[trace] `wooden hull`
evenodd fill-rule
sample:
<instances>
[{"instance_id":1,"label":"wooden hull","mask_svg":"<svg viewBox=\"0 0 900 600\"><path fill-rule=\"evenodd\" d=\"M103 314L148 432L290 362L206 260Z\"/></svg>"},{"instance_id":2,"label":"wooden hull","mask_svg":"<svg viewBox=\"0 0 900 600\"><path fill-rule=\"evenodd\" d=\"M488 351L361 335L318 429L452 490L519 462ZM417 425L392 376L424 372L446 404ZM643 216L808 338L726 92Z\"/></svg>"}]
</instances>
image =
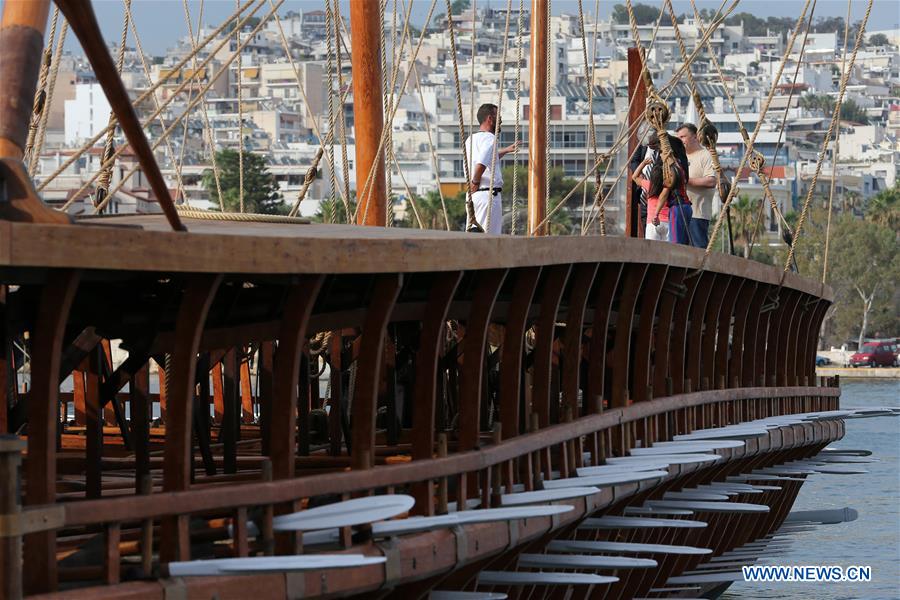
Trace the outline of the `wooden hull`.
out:
<instances>
[{"instance_id":1,"label":"wooden hull","mask_svg":"<svg viewBox=\"0 0 900 600\"><path fill-rule=\"evenodd\" d=\"M361 531L343 531L338 551L387 555L388 565L310 574L163 579L168 562L214 557L309 552L300 536L272 532L272 516L348 495L390 492L414 495L416 515L442 514L451 502L497 506L504 485L540 490L541 482L682 433L775 415L835 409L839 392L813 377L817 331L831 298L828 287L794 276L748 261L714 253L702 273L700 250L626 238L520 238L338 226L236 224L188 220L189 233L168 231L161 217L107 217L70 227L0 222L0 282L5 286L6 348L24 344L30 355L31 386L4 387L9 431L28 424L24 479L24 563L11 554L0 565L4 577L21 578L27 595L57 592L68 597L164 597L171 593L265 598L364 595L422 597L431 589L471 589L480 571L514 568L518 554L538 552L551 540L573 537L576 523L595 514L612 514L683 487L813 454L844 431L839 421L787 426L704 468L674 465L663 481L603 488L560 517L476 525L372 541ZM709 516L709 527L688 540L720 553L777 529L799 490L799 481L752 499L772 507L764 518ZM696 564L682 559L662 562L655 572L624 572L609 590L575 590L577 595L637 596ZM107 340L119 340L129 359L110 362ZM75 422L59 425L55 406L75 406ZM72 374L75 392L62 396L52 382Z\"/></svg>"}]
</instances>

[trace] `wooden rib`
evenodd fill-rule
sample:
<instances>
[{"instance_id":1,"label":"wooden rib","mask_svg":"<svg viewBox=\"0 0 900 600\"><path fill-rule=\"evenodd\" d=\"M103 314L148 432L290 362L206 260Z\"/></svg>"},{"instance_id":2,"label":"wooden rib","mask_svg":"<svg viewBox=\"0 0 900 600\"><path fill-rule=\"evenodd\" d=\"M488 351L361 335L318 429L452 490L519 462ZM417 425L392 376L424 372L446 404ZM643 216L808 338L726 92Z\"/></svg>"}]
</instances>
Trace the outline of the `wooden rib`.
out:
<instances>
[{"instance_id":1,"label":"wooden rib","mask_svg":"<svg viewBox=\"0 0 900 600\"><path fill-rule=\"evenodd\" d=\"M698 378L694 380L695 389L714 389L715 348L718 319L726 298L732 287L739 284L738 278L719 276L716 281L703 313L702 321L696 325L701 331L700 354L697 374Z\"/></svg>"},{"instance_id":2,"label":"wooden rib","mask_svg":"<svg viewBox=\"0 0 900 600\"><path fill-rule=\"evenodd\" d=\"M722 387L728 387L730 383L728 376L729 341L735 337L732 331L732 319L739 320L737 305L741 297L749 300L752 296L753 288L748 281L742 278L734 278L723 300L718 319L715 346L715 364L710 379L711 389L715 389L723 383Z\"/></svg>"},{"instance_id":3,"label":"wooden rib","mask_svg":"<svg viewBox=\"0 0 900 600\"><path fill-rule=\"evenodd\" d=\"M192 411L194 391L196 362L200 336L212 301L222 280L223 275L196 275L188 281L178 312L175 328L176 340L171 359L171 371L168 375L167 388L167 420L165 438L163 489L167 492L180 491L189 489L192 465L191 454ZM160 561L165 562L190 559L188 523L186 517L171 517L162 520L160 551Z\"/></svg>"},{"instance_id":4,"label":"wooden rib","mask_svg":"<svg viewBox=\"0 0 900 600\"><path fill-rule=\"evenodd\" d=\"M65 327L81 276L81 271L67 270L54 273L42 289L32 341L31 366L32 385L28 406L28 459L24 469L27 485L25 492L25 505L30 506L56 503L56 440L58 421L59 364ZM27 535L24 539L24 586L27 595L53 591L57 587L56 531L50 530Z\"/></svg>"},{"instance_id":5,"label":"wooden rib","mask_svg":"<svg viewBox=\"0 0 900 600\"><path fill-rule=\"evenodd\" d=\"M668 275L668 267L662 266L651 266L645 279L642 293L640 314L637 330L634 334L635 340L633 375L633 380L630 391L635 402L650 400L652 382L651 377L651 357L654 325L656 321L656 313L663 287ZM665 327L660 318L659 327Z\"/></svg>"},{"instance_id":6,"label":"wooden rib","mask_svg":"<svg viewBox=\"0 0 900 600\"><path fill-rule=\"evenodd\" d=\"M503 425L501 435L503 439L514 437L523 431L523 423L520 411L522 396L522 370L524 337L529 323L528 319L533 298L541 272L541 266L515 270L515 281L506 320L500 367L500 421Z\"/></svg>"},{"instance_id":7,"label":"wooden rib","mask_svg":"<svg viewBox=\"0 0 900 600\"><path fill-rule=\"evenodd\" d=\"M551 413L558 413L558 398L551 398L551 376L556 319L560 303L572 266L567 264L551 267L545 271L540 301L540 311L535 327L536 333L533 368L532 401L533 411L538 414L540 427L547 427L551 422Z\"/></svg>"},{"instance_id":8,"label":"wooden rib","mask_svg":"<svg viewBox=\"0 0 900 600\"><path fill-rule=\"evenodd\" d=\"M479 442L482 390L482 381L484 366L484 355L491 315L496 298L507 274L507 270L487 270L478 272L471 307L471 311L466 323L465 337L462 342L463 350L463 363L460 371L459 392L459 450L463 451L478 448Z\"/></svg>"},{"instance_id":9,"label":"wooden rib","mask_svg":"<svg viewBox=\"0 0 900 600\"><path fill-rule=\"evenodd\" d=\"M673 317L679 297L674 291L668 291L664 288L659 302L657 326L654 335L653 387L653 397L657 398L668 395L667 380L670 376L669 367L669 355L670 349ZM669 269L668 284L673 286L673 290L684 284L685 269ZM688 286L684 286L684 293L687 294Z\"/></svg>"},{"instance_id":10,"label":"wooden rib","mask_svg":"<svg viewBox=\"0 0 900 600\"><path fill-rule=\"evenodd\" d=\"M740 371L740 381L743 386L752 386L758 383L755 360L758 353L759 343L758 335L763 319L761 309L769 293L770 286L760 283L757 287L753 300L748 310L743 351L738 358L741 362Z\"/></svg>"},{"instance_id":11,"label":"wooden rib","mask_svg":"<svg viewBox=\"0 0 900 600\"><path fill-rule=\"evenodd\" d=\"M239 435L241 414L241 405L239 397L239 377L240 369L238 353L233 347L226 352L222 362L223 390L223 416L218 440L223 444L223 472L228 474L237 472L237 443Z\"/></svg>"},{"instance_id":12,"label":"wooden rib","mask_svg":"<svg viewBox=\"0 0 900 600\"><path fill-rule=\"evenodd\" d=\"M359 351L357 373L352 408L352 442L351 463L352 469L368 469L374 466L375 426L377 399L382 370L382 362L387 323L402 286L403 278L402 274L384 274L376 277L372 299L368 308L362 334L362 342Z\"/></svg>"},{"instance_id":13,"label":"wooden rib","mask_svg":"<svg viewBox=\"0 0 900 600\"><path fill-rule=\"evenodd\" d=\"M685 355L686 373L686 379L691 380L691 389L700 391L703 328L704 317L710 298L722 285L722 275L710 273L705 273L700 277L704 277L699 283L692 300L687 322L688 332L687 338L688 344Z\"/></svg>"},{"instance_id":14,"label":"wooden rib","mask_svg":"<svg viewBox=\"0 0 900 600\"><path fill-rule=\"evenodd\" d=\"M562 385L562 402L564 407L570 410L574 419L578 414L578 392L580 388L582 357L582 342L585 311L590 292L597 274L599 265L592 263L576 265L572 279L572 285L567 306L566 326L564 338Z\"/></svg>"},{"instance_id":15,"label":"wooden rib","mask_svg":"<svg viewBox=\"0 0 900 600\"><path fill-rule=\"evenodd\" d=\"M726 387L732 387L736 378L739 383L741 379L741 356L743 352L746 337L747 325L750 311L759 294L759 285L755 282L748 280L744 285L744 292L737 297L734 309L733 327L730 341L727 347Z\"/></svg>"},{"instance_id":16,"label":"wooden rib","mask_svg":"<svg viewBox=\"0 0 900 600\"><path fill-rule=\"evenodd\" d=\"M613 299L620 284L620 280L624 265L602 265L600 277L595 285L594 307L587 379L587 397L584 403L584 409L586 414L598 413L604 411L602 406L605 384L605 374L607 354L607 334Z\"/></svg>"},{"instance_id":17,"label":"wooden rib","mask_svg":"<svg viewBox=\"0 0 900 600\"><path fill-rule=\"evenodd\" d=\"M135 476L136 492L140 492L139 486L142 479L150 473L150 452L149 448L150 436L150 422L152 418L152 403L149 392L149 368L146 363L130 378L129 387L130 417L135 453Z\"/></svg>"},{"instance_id":18,"label":"wooden rib","mask_svg":"<svg viewBox=\"0 0 900 600\"><path fill-rule=\"evenodd\" d=\"M612 355L612 392L609 404L610 408L618 408L626 406L629 399L628 378L630 363L630 351L633 319L637 306L638 295L648 269L648 265L628 265L623 284L622 292L618 303L614 345Z\"/></svg>"}]
</instances>

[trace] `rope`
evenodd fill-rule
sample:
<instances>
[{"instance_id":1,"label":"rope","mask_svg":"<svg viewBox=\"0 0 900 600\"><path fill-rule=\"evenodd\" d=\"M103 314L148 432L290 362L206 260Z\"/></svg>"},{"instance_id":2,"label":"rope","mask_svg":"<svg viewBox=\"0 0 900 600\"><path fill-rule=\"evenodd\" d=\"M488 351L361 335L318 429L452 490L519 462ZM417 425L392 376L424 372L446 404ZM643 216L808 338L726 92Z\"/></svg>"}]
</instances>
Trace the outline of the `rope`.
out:
<instances>
[{"instance_id":1,"label":"rope","mask_svg":"<svg viewBox=\"0 0 900 600\"><path fill-rule=\"evenodd\" d=\"M279 16L276 11L274 18L284 50L295 77L296 82L308 114L312 128L320 146L324 147L327 143L327 138L323 139L317 121L316 115L312 113L307 94L298 70L291 54L289 45ZM342 191L342 199L348 218L350 214L349 199L349 184L347 180L349 169L346 161L344 165L346 195ZM350 90L349 87L342 91L340 102L342 109L340 112L343 113L343 105ZM330 169L334 170L334 163L329 161L328 165ZM329 132L333 131L333 123L329 123ZM346 137L343 137L343 146L346 147ZM274 7L273 0L269 0L270 5Z\"/></svg>"},{"instance_id":2,"label":"rope","mask_svg":"<svg viewBox=\"0 0 900 600\"><path fill-rule=\"evenodd\" d=\"M451 230L447 208L440 178L439 164L431 132L431 127L428 118L428 113L425 104L424 96L421 89L419 77L414 63L413 68L417 91L419 95L422 108L426 131L432 162L437 184L437 188L447 231Z\"/></svg>"},{"instance_id":3,"label":"rope","mask_svg":"<svg viewBox=\"0 0 900 600\"><path fill-rule=\"evenodd\" d=\"M208 114L207 103L203 102L201 106L203 115L205 131L207 137L214 180L216 188L219 207L220 211L224 212L224 204L221 186L221 181L220 172L217 163L215 136L209 120ZM196 50L196 42L193 31L187 0L183 0L183 4L191 42L192 50ZM198 15L198 26L197 37L199 37L200 29L202 26L202 15L205 1L201 0L200 7L200 11ZM181 180L181 165L175 172L178 179L179 186L183 187ZM197 73L196 56L192 60L192 68L195 74ZM146 66L142 51L141 50L142 60ZM137 40L137 33L134 29L134 35ZM169 145L170 155L173 154ZM162 126L162 120L160 122Z\"/></svg>"},{"instance_id":4,"label":"rope","mask_svg":"<svg viewBox=\"0 0 900 600\"><path fill-rule=\"evenodd\" d=\"M124 62L125 47L129 23L130 8L131 0L124 0L125 9L123 19L123 24L117 57L116 66L117 74L121 75ZM108 192L111 178L114 161L109 161L108 164L104 162L105 166L101 166L97 189L94 201L95 206L101 202ZM105 160L113 152L113 148L115 128L113 113L111 111L109 121L109 126L102 156Z\"/></svg>"},{"instance_id":5,"label":"rope","mask_svg":"<svg viewBox=\"0 0 900 600\"><path fill-rule=\"evenodd\" d=\"M233 18L256 1L260 3L244 17L242 22L249 20L266 0L248 0L241 8L241 10L228 17L222 25L209 35L197 49L188 54L180 61L171 67L169 71L147 90L140 95L133 101L133 105L140 105L152 95L203 48L216 38L226 27ZM42 191L53 180L65 171L97 142L106 135L111 126L106 127L89 140L77 151L65 161L37 187L36 191ZM160 109L141 124L146 128L158 115L166 107L173 102L190 82L186 81L181 83L162 104ZM229 41L227 37L223 37L221 41L210 51L206 59L200 64L199 68L203 68L216 57L219 51ZM120 150L124 150L128 145L127 140ZM279 4L285 0L279 0Z\"/></svg>"},{"instance_id":6,"label":"rope","mask_svg":"<svg viewBox=\"0 0 900 600\"><path fill-rule=\"evenodd\" d=\"M502 112L502 102L504 93L504 89L508 44L508 40L511 6L511 0L507 0L506 14L501 63L501 71L499 83L499 91L494 130L494 141L490 167L491 179L489 183L489 187L493 188L493 182L498 154L500 122L500 116ZM493 194L491 194L485 227L486 231L490 231L492 211ZM473 16L473 32L474 30L474 14ZM473 65L474 63L474 50L473 52Z\"/></svg>"},{"instance_id":7,"label":"rope","mask_svg":"<svg viewBox=\"0 0 900 600\"><path fill-rule=\"evenodd\" d=\"M469 164L465 142L465 130L461 98L462 93L459 78L456 43L452 15L452 9L450 0L445 0L446 4L449 36L456 97L460 140L463 159L463 164L466 192L466 205L467 219L466 230L483 231L476 221L470 183L470 175Z\"/></svg>"},{"instance_id":8,"label":"rope","mask_svg":"<svg viewBox=\"0 0 900 600\"><path fill-rule=\"evenodd\" d=\"M379 11L381 25L379 29L380 39L380 56L381 64L384 131L387 137L386 142L386 152L385 184L387 196L385 206L385 222L387 227L393 226L392 186L392 162L393 154L392 131L392 124L388 119L388 115L390 115L393 95L388 86L388 68L386 46L386 38L384 24L386 7L388 0L382 0L379 5ZM394 26L392 30L392 40L396 35L396 19L394 19ZM395 52L394 47L391 54Z\"/></svg>"},{"instance_id":9,"label":"rope","mask_svg":"<svg viewBox=\"0 0 900 600\"><path fill-rule=\"evenodd\" d=\"M828 147L836 125L840 120L840 112L850 74L854 66L872 8L874 0L868 0L866 11L862 21L858 28L857 35L850 61L842 75L837 101L834 107L830 125L817 161L816 169L807 193L781 277L778 287L783 286L786 274L789 269L795 254L796 245L801 236L803 228L808 216L811 201Z\"/></svg>"},{"instance_id":10,"label":"rope","mask_svg":"<svg viewBox=\"0 0 900 600\"><path fill-rule=\"evenodd\" d=\"M337 24L334 18L332 3L328 0L326 4L326 52L327 56L326 63L326 69L328 81L327 98L327 111L330 134L334 121L334 92L333 85L335 77L334 53L333 40L332 36L337 34ZM334 168L329 170L330 180L330 208L329 223L337 223L337 178ZM329 157L328 163L334 165L335 148L334 135L329 135L328 153Z\"/></svg>"},{"instance_id":11,"label":"rope","mask_svg":"<svg viewBox=\"0 0 900 600\"><path fill-rule=\"evenodd\" d=\"M180 216L189 219L207 220L225 222L225 221L240 222L275 223L282 224L309 224L309 219L290 216L265 214L245 213L239 213L207 211L180 205L175 208Z\"/></svg>"},{"instance_id":12,"label":"rope","mask_svg":"<svg viewBox=\"0 0 900 600\"><path fill-rule=\"evenodd\" d=\"M515 92L516 112L514 130L514 141L518 142L520 138L521 118L521 68L523 53L523 37L522 33L523 27L524 0L519 0L519 9L517 27L517 61L516 66L517 72ZM516 235L519 215L519 206L517 189L518 177L518 159L513 160L512 203L511 235Z\"/></svg>"},{"instance_id":13,"label":"rope","mask_svg":"<svg viewBox=\"0 0 900 600\"><path fill-rule=\"evenodd\" d=\"M341 156L343 176L344 192L344 198L350 199L349 174L350 170L349 166L346 131L346 122L344 112L344 92L340 95L339 128L341 139ZM344 90L343 63L342 54L342 41L339 25L344 24L341 17L339 0L333 0L334 8L333 12L336 24L335 31L335 35L337 40L336 49L338 78L339 90ZM345 201L346 215L346 219L350 216L349 204ZM333 160L331 163L333 171Z\"/></svg>"},{"instance_id":14,"label":"rope","mask_svg":"<svg viewBox=\"0 0 900 600\"><path fill-rule=\"evenodd\" d=\"M833 207L833 198L835 185L837 165L839 154L840 127L839 126L835 136L835 149L833 153L832 163L832 176L829 195L825 242L823 261L822 282L826 284L827 278L827 273L830 244L830 235ZM849 25L852 0L848 0L847 9L847 16L845 20L844 50L842 56L842 64L841 69L842 77L846 69L846 58L849 40Z\"/></svg>"},{"instance_id":15,"label":"rope","mask_svg":"<svg viewBox=\"0 0 900 600\"><path fill-rule=\"evenodd\" d=\"M66 36L68 29L68 22L64 19L61 27L48 80L48 86L44 104L45 107L52 106L53 95L57 79ZM50 110L42 111L40 124L36 135L35 144L31 155L32 156L29 173L33 179L36 172L45 139Z\"/></svg>"},{"instance_id":16,"label":"rope","mask_svg":"<svg viewBox=\"0 0 900 600\"><path fill-rule=\"evenodd\" d=\"M180 116L176 118L151 146L152 151L156 149L163 141L180 123L186 119L190 113L199 103L205 99L205 95L208 91L228 68L235 59L237 54L249 43L269 18L285 0L279 0L277 5L255 26L250 35L238 48L236 52L229 55L220 69L200 91L196 96L186 107ZM139 169L140 165L136 164L125 174L117 185L104 200L101 204L96 207L95 212L102 210L108 202L110 197L121 188L128 179ZM83 186L61 210L65 209L78 195L92 183L93 179ZM113 160L127 147L126 143L117 148L113 156ZM159 113L154 113L148 120L155 119ZM176 91L169 99L175 98ZM247 18L253 15L251 11ZM146 121L144 127L148 126Z\"/></svg>"},{"instance_id":17,"label":"rope","mask_svg":"<svg viewBox=\"0 0 900 600\"><path fill-rule=\"evenodd\" d=\"M595 127L593 111L593 63L590 63L588 58L586 33L582 0L578 0L577 4L578 8L579 24L581 32L581 42L587 88L588 120L588 138L590 142L590 146L585 149L585 169L587 170L589 162L590 152L592 148L595 159L598 153ZM584 186L582 196L582 230L586 224L587 191L587 186ZM593 44L594 57L596 53L596 33ZM595 188L595 197L598 191Z\"/></svg>"},{"instance_id":18,"label":"rope","mask_svg":"<svg viewBox=\"0 0 900 600\"><path fill-rule=\"evenodd\" d=\"M418 225L420 229L425 229L425 227L422 220L415 200L415 196L411 190L398 161L395 154L391 153L391 158L398 171L399 175L407 193L408 198Z\"/></svg>"},{"instance_id":19,"label":"rope","mask_svg":"<svg viewBox=\"0 0 900 600\"><path fill-rule=\"evenodd\" d=\"M694 273L698 273L704 269L731 202L736 195L737 186L733 186L723 203L722 208L717 219L700 265ZM753 150L756 138L761 128L775 92L776 88L773 84L760 112L760 116L746 150L737 169L737 174L742 172ZM806 0L803 9L788 43L785 53L779 66L778 72L773 81L779 81L788 57L793 47L809 8L811 0Z\"/></svg>"},{"instance_id":20,"label":"rope","mask_svg":"<svg viewBox=\"0 0 900 600\"><path fill-rule=\"evenodd\" d=\"M552 9L551 0L547 0L546 51L546 84L545 101L546 111L545 116L546 130L545 157L546 171L545 175L544 204L546 208L550 201L550 183L552 166L551 157L551 147L552 143L550 122L552 113L551 108L551 66L554 56L552 49L553 44L551 37L551 21ZM532 231L530 235L535 235L543 226L541 226ZM549 218L545 219L549 223Z\"/></svg>"},{"instance_id":21,"label":"rope","mask_svg":"<svg viewBox=\"0 0 900 600\"><path fill-rule=\"evenodd\" d=\"M23 162L28 165L29 171L31 175L39 160L33 153L35 140L43 115L43 110L46 106L48 78L53 59L54 42L57 30L59 12L59 8L55 7L52 17L50 31L43 55L38 84L34 95L32 115L29 125L25 148L23 154Z\"/></svg>"},{"instance_id":22,"label":"rope","mask_svg":"<svg viewBox=\"0 0 900 600\"><path fill-rule=\"evenodd\" d=\"M295 217L299 211L300 205L317 175L317 169L324 152L322 147L319 147L310 167L308 168L304 178L303 186L299 192L298 197L290 211L288 216ZM336 223L335 213L336 209L336 197L332 194L331 223Z\"/></svg>"},{"instance_id":23,"label":"rope","mask_svg":"<svg viewBox=\"0 0 900 600\"><path fill-rule=\"evenodd\" d=\"M239 208L241 213L245 213L244 196L244 157L243 128L244 124L243 117L242 94L242 52L238 51L237 55L236 70L238 116L238 140L239 174ZM236 47L240 48L241 34L241 27L239 23L235 28ZM240 0L235 1L239 5Z\"/></svg>"}]
</instances>

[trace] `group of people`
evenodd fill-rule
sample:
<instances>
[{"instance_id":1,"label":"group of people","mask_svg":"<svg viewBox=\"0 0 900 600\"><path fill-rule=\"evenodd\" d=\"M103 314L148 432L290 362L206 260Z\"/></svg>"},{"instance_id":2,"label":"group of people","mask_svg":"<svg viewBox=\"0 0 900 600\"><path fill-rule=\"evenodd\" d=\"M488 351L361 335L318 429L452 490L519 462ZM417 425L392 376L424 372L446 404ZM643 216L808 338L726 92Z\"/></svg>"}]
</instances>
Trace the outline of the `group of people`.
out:
<instances>
[{"instance_id":1,"label":"group of people","mask_svg":"<svg viewBox=\"0 0 900 600\"><path fill-rule=\"evenodd\" d=\"M640 188L640 210L641 220L645 225L645 238L665 241L705 248L708 243L708 233L717 181L711 155L700 143L697 136L697 127L690 123L684 123L676 131L676 137L666 133L676 162L671 168L667 185L660 149L660 141L656 132L651 132L646 144L637 148L630 162L633 183Z\"/></svg>"},{"instance_id":2,"label":"group of people","mask_svg":"<svg viewBox=\"0 0 900 600\"><path fill-rule=\"evenodd\" d=\"M696 125L684 123L676 131L676 137L666 133L676 162L666 187L658 135L651 132L646 144L638 147L629 164L633 175L633 181L640 189L640 215L645 227L645 237L705 248L708 242L708 231L717 181L711 155L698 141ZM465 141L465 150L469 165L469 189L474 207L476 226L489 234L500 234L502 230L502 207L501 196L503 181L500 164L502 157L517 150L519 141L500 149L495 137L500 125L496 104L482 104L477 113L479 129Z\"/></svg>"}]
</instances>

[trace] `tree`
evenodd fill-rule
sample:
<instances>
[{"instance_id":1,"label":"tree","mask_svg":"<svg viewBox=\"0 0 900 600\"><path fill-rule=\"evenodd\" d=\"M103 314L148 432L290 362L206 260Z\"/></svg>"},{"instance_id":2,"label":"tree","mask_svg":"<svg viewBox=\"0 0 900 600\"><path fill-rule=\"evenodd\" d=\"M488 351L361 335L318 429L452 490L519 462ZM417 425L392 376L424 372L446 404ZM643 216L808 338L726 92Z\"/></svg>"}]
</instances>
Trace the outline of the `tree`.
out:
<instances>
[{"instance_id":1,"label":"tree","mask_svg":"<svg viewBox=\"0 0 900 600\"><path fill-rule=\"evenodd\" d=\"M470 8L470 0L453 0L451 7L451 14L460 14L461 12Z\"/></svg>"},{"instance_id":2,"label":"tree","mask_svg":"<svg viewBox=\"0 0 900 600\"><path fill-rule=\"evenodd\" d=\"M645 25L655 23L659 17L660 13L660 8L639 3L633 5L633 9L636 21L638 25ZM618 4L613 7L612 17L616 23L623 24L629 24L630 22L626 5Z\"/></svg>"},{"instance_id":3,"label":"tree","mask_svg":"<svg viewBox=\"0 0 900 600\"><path fill-rule=\"evenodd\" d=\"M316 212L311 219L313 222L324 223L337 223L341 224L349 222L347 213L344 204L338 194L334 208L335 216L332 222L332 203L331 199L325 199L320 202ZM355 200L355 196L349 202L351 217L355 210L356 205Z\"/></svg>"},{"instance_id":4,"label":"tree","mask_svg":"<svg viewBox=\"0 0 900 600\"><path fill-rule=\"evenodd\" d=\"M875 47L886 46L890 44L890 43L886 35L879 33L870 36L867 45L870 47Z\"/></svg>"},{"instance_id":5,"label":"tree","mask_svg":"<svg viewBox=\"0 0 900 600\"><path fill-rule=\"evenodd\" d=\"M464 230L466 223L465 194L461 193L443 200L447 210L447 218L445 219L440 193L436 190L431 190L423 196L415 196L415 207L425 229L446 230L448 220L451 230ZM408 203L405 218L395 222L397 226L415 228L419 227L419 222L413 209L412 203Z\"/></svg>"},{"instance_id":6,"label":"tree","mask_svg":"<svg viewBox=\"0 0 900 600\"><path fill-rule=\"evenodd\" d=\"M264 156L245 151L243 159L244 165L243 183L244 193L244 212L263 214L287 214L288 208L284 202L274 177L268 170ZM216 153L216 162L219 168L224 208L230 212L240 211L240 178L239 155L236 150L224 149ZM211 204L216 205L220 204L214 175L211 169L203 173L202 184L209 194Z\"/></svg>"},{"instance_id":7,"label":"tree","mask_svg":"<svg viewBox=\"0 0 900 600\"><path fill-rule=\"evenodd\" d=\"M827 95L806 94L800 98L800 107L810 110L818 110L830 117L833 113L834 109L835 99ZM865 110L858 105L852 98L845 98L841 105L840 118L843 120L863 124L867 124L869 120Z\"/></svg>"},{"instance_id":8,"label":"tree","mask_svg":"<svg viewBox=\"0 0 900 600\"><path fill-rule=\"evenodd\" d=\"M897 305L899 299L895 292L900 282L900 244L895 231L871 221L859 219L850 214L833 215L829 243L827 279L834 290L835 302L833 312L829 316L828 330L832 343L839 345L852 336L857 337L860 345L869 332L874 331L883 336L890 337L900 333L900 312ZM796 254L801 273L813 277L820 276L823 267L827 217L827 210L815 210L810 212L809 218L796 248Z\"/></svg>"},{"instance_id":9,"label":"tree","mask_svg":"<svg viewBox=\"0 0 900 600\"><path fill-rule=\"evenodd\" d=\"M747 195L740 195L737 199L732 201L730 208L735 246L743 248L743 257L750 258L750 239L758 243L762 230L761 219L757 220L759 209L757 204L763 200L751 200Z\"/></svg>"},{"instance_id":10,"label":"tree","mask_svg":"<svg viewBox=\"0 0 900 600\"><path fill-rule=\"evenodd\" d=\"M890 228L900 237L900 180L893 187L883 190L868 200L865 212L865 218L870 221L882 226Z\"/></svg>"}]
</instances>

